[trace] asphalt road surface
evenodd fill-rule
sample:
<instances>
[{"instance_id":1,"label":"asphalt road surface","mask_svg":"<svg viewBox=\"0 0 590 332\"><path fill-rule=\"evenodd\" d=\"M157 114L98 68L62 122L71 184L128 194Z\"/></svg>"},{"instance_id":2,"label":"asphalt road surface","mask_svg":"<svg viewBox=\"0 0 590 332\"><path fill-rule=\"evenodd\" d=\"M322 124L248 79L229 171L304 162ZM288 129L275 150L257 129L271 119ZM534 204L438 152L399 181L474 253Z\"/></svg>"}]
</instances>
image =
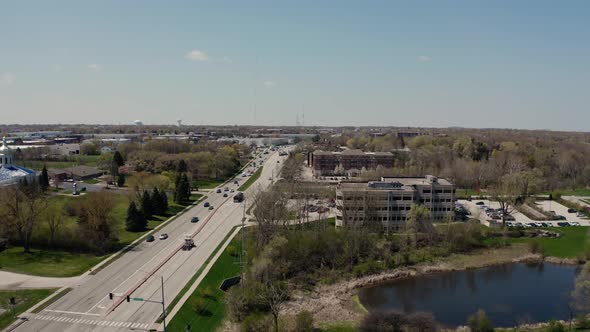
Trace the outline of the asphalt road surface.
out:
<instances>
[{"instance_id":1,"label":"asphalt road surface","mask_svg":"<svg viewBox=\"0 0 590 332\"><path fill-rule=\"evenodd\" d=\"M156 240L150 243L142 242L96 274L83 279L77 287L38 314L29 316L27 321L19 326L15 331L45 331L49 332L100 331L138 331L151 329L159 326L156 322L162 312L162 306L157 303L134 301L126 302L123 297L128 294L133 298L140 298L153 301L161 301L161 278L164 278L165 302L170 303L221 242L234 226L241 224L244 208L244 203L234 203L232 198L235 193L229 193L227 198L213 189L206 200L215 208L211 211L201 203L168 224L155 234ZM245 193L247 205L249 195L258 189L267 187L278 173L286 157L279 156L276 151L261 157L266 159L261 176ZM187 234L194 235L195 248L189 251L178 250ZM160 233L166 233L170 236L165 240L157 239ZM193 216L198 216L201 220L197 223L189 222ZM236 178L241 184L247 179L238 174ZM237 189L232 180L228 186L231 189ZM112 301L108 296L109 292L116 295Z\"/></svg>"}]
</instances>

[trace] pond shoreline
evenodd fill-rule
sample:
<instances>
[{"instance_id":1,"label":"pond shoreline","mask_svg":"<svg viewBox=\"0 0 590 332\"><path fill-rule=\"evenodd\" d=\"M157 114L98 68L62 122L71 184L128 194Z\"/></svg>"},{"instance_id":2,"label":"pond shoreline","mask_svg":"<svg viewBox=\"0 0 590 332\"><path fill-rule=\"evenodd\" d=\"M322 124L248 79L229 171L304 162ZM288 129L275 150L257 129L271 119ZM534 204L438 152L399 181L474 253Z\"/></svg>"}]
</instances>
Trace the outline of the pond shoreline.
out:
<instances>
[{"instance_id":1,"label":"pond shoreline","mask_svg":"<svg viewBox=\"0 0 590 332\"><path fill-rule=\"evenodd\" d=\"M358 295L358 288L370 287L402 279L436 273L468 270L513 263L543 263L573 265L578 265L578 261L574 259L551 257L546 257L528 252L525 246L513 246L504 248L479 250L470 254L458 254L443 258L431 263L425 263L412 266L403 267L383 272L379 274L366 276L344 281L331 285L318 286L314 290L305 292L296 292L282 310L282 314L293 316L304 309L313 313L315 322L319 324L342 321L360 321L366 314L366 310L359 301L354 301L353 297Z\"/></svg>"}]
</instances>

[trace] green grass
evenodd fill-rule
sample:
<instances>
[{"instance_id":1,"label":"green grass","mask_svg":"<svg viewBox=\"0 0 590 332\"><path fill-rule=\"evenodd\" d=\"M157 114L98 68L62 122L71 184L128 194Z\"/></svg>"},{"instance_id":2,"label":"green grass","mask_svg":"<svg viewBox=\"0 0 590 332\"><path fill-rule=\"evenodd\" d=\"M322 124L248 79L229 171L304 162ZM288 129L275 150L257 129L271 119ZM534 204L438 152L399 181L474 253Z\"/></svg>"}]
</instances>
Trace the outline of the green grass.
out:
<instances>
[{"instance_id":1,"label":"green grass","mask_svg":"<svg viewBox=\"0 0 590 332\"><path fill-rule=\"evenodd\" d=\"M471 189L460 188L456 189L456 197L459 198L466 198L469 196L477 196L478 194L475 190Z\"/></svg>"},{"instance_id":2,"label":"green grass","mask_svg":"<svg viewBox=\"0 0 590 332\"><path fill-rule=\"evenodd\" d=\"M91 184L96 184L100 182L99 180L95 179L87 179L89 180L85 180L84 183Z\"/></svg>"},{"instance_id":3,"label":"green grass","mask_svg":"<svg viewBox=\"0 0 590 332\"><path fill-rule=\"evenodd\" d=\"M55 289L38 289L34 290L3 291L0 291L0 308L4 309L7 311L0 315L0 330L2 330L15 321L15 317L22 313L55 291ZM9 303L10 297L15 297L16 301L16 305L12 308Z\"/></svg>"},{"instance_id":4,"label":"green grass","mask_svg":"<svg viewBox=\"0 0 590 332\"><path fill-rule=\"evenodd\" d=\"M199 190L204 189L211 189L216 187L220 185L226 181L227 180L219 179L204 179L200 180L194 180L193 183L193 187L195 187L199 189Z\"/></svg>"},{"instance_id":5,"label":"green grass","mask_svg":"<svg viewBox=\"0 0 590 332\"><path fill-rule=\"evenodd\" d=\"M558 238L507 238L508 243L528 243L536 241L540 244L543 251L546 256L551 256L561 258L575 258L579 255L583 255L588 250L590 250L590 242L589 233L590 229L587 227L561 227L557 228L547 228L560 233L563 235ZM495 242L501 241L505 238L496 238L494 239L490 239L485 243L492 244Z\"/></svg>"},{"instance_id":6,"label":"green grass","mask_svg":"<svg viewBox=\"0 0 590 332\"><path fill-rule=\"evenodd\" d=\"M184 331L187 323L194 329L201 331L214 331L219 327L225 316L225 310L224 299L225 293L218 288L224 279L239 275L239 266L237 263L237 257L231 256L226 249L219 257L199 285L183 305L168 325L168 331ZM194 303L202 298L205 302L205 310L198 313L194 310ZM240 248L239 235L233 239L228 248L232 247L237 248L236 252L239 252ZM202 294L205 289L211 290L212 294L209 298Z\"/></svg>"},{"instance_id":7,"label":"green grass","mask_svg":"<svg viewBox=\"0 0 590 332\"><path fill-rule=\"evenodd\" d=\"M96 256L92 254L80 253L74 253L64 250L42 249L33 249L31 253L24 254L22 246L14 246L0 253L0 269L11 272L50 277L69 277L82 274L107 257L111 253L101 256ZM131 243L177 213L183 210L186 206L170 202L168 211L165 215L152 217L148 223L148 229L143 232L129 232L125 230L126 211L128 207L128 196L114 194L115 204L113 212L114 217L117 221L114 228L119 240L117 250ZM53 204L63 211L67 203L72 200L80 198L64 196L51 196L48 200L49 204ZM48 237L48 229L44 223L38 223L33 233L34 239L39 244ZM61 230L75 233L77 229L76 217L65 216ZM197 200L202 195L191 195L191 202Z\"/></svg>"},{"instance_id":8,"label":"green grass","mask_svg":"<svg viewBox=\"0 0 590 332\"><path fill-rule=\"evenodd\" d=\"M319 330L323 332L353 332L357 331L356 324L356 322L348 321L343 321L339 322L334 322L321 324Z\"/></svg>"},{"instance_id":9,"label":"green grass","mask_svg":"<svg viewBox=\"0 0 590 332\"><path fill-rule=\"evenodd\" d=\"M553 193L557 192L563 196L585 196L590 197L590 188L586 189L577 189L573 190L569 189L565 190L557 190L553 192ZM544 194L549 194L549 192L548 192Z\"/></svg>"},{"instance_id":10,"label":"green grass","mask_svg":"<svg viewBox=\"0 0 590 332\"><path fill-rule=\"evenodd\" d=\"M61 169L80 165L84 165L93 167L97 167L97 162L100 156L98 155L81 155L79 156L74 156L68 157L61 161L54 161L32 160L27 160L19 161L20 165L36 170L41 170L45 164L47 168Z\"/></svg>"},{"instance_id":11,"label":"green grass","mask_svg":"<svg viewBox=\"0 0 590 332\"><path fill-rule=\"evenodd\" d=\"M69 277L79 275L86 271L106 257L107 256L96 256L89 254L77 254L64 251L50 250L40 250L34 249L29 253L24 253L22 247L17 246L8 249L0 253L0 267L2 270L25 274L52 277Z\"/></svg>"},{"instance_id":12,"label":"green grass","mask_svg":"<svg viewBox=\"0 0 590 332\"><path fill-rule=\"evenodd\" d=\"M238 188L238 191L244 191L248 189L255 181L257 181L261 174L263 169L263 167L260 167L247 181Z\"/></svg>"}]
</instances>

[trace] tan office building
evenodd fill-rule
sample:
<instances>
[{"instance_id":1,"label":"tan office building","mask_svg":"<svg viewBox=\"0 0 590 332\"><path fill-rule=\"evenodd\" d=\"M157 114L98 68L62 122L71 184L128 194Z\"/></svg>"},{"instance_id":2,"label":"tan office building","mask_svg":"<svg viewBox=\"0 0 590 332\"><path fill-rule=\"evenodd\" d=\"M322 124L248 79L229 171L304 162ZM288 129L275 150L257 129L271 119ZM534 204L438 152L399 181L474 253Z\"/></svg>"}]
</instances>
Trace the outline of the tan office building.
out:
<instances>
[{"instance_id":1,"label":"tan office building","mask_svg":"<svg viewBox=\"0 0 590 332\"><path fill-rule=\"evenodd\" d=\"M407 219L408 213L413 204L424 205L431 213L432 220L437 221L446 220L450 214L454 212L455 186L447 180L428 175L424 177L407 177L383 178L379 181L373 181L366 183L340 183L336 190L336 203L337 207L336 226L347 226L360 223L381 223L384 227L395 228L403 225Z\"/></svg>"}]
</instances>

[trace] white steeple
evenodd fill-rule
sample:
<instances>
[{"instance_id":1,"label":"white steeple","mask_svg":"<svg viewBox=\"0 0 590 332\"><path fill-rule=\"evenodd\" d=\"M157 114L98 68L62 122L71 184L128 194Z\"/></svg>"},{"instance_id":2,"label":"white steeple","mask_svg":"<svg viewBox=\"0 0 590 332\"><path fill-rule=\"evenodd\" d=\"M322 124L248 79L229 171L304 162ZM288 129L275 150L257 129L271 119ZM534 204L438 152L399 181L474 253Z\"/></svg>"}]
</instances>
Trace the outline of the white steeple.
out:
<instances>
[{"instance_id":1,"label":"white steeple","mask_svg":"<svg viewBox=\"0 0 590 332\"><path fill-rule=\"evenodd\" d=\"M6 137L3 137L2 141L2 145L0 148L0 166L5 166L12 165L12 152L10 148L8 146L6 142Z\"/></svg>"}]
</instances>

